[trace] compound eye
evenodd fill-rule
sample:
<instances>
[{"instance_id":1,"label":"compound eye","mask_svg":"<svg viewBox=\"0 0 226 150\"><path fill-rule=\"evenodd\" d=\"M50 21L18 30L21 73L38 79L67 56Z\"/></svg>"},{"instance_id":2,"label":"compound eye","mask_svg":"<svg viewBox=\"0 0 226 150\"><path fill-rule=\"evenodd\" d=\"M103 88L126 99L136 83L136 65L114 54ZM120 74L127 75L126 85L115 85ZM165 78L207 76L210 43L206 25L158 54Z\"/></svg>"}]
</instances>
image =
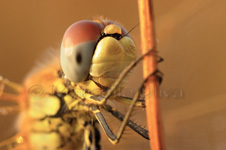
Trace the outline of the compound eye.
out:
<instances>
[{"instance_id":1,"label":"compound eye","mask_svg":"<svg viewBox=\"0 0 226 150\"><path fill-rule=\"evenodd\" d=\"M92 21L84 20L85 21L80 21L73 24L67 29L64 35L61 47L61 57L60 55L61 65L62 69L68 79L76 83L82 82L83 81L87 78L91 64L92 60L92 57L95 49L96 43L100 35L100 30L103 28L102 25Z\"/></svg>"}]
</instances>

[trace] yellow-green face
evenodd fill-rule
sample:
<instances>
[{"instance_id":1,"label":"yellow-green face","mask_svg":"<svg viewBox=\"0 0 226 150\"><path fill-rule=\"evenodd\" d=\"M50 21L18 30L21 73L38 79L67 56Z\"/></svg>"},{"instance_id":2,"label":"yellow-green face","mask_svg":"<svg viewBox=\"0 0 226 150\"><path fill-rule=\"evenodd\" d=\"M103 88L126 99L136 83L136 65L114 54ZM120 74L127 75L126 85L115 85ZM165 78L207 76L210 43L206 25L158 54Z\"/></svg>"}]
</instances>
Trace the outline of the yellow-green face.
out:
<instances>
[{"instance_id":1,"label":"yellow-green face","mask_svg":"<svg viewBox=\"0 0 226 150\"><path fill-rule=\"evenodd\" d=\"M69 80L75 83L80 83L87 80L87 76L92 77L92 80L106 87L110 87L118 77L121 72L131 61L135 60L136 54L136 50L135 45L133 41L129 35L127 35L127 31L120 25L112 21L93 21L84 20L75 23L71 25L65 33L62 43L61 48L61 65L64 73Z\"/></svg>"}]
</instances>

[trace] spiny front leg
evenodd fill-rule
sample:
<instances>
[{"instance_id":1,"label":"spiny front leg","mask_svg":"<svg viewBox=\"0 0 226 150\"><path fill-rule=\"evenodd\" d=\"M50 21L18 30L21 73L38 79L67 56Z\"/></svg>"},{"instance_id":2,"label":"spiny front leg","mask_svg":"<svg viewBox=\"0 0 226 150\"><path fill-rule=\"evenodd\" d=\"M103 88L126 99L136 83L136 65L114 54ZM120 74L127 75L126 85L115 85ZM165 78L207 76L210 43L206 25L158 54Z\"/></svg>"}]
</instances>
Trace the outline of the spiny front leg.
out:
<instances>
[{"instance_id":1,"label":"spiny front leg","mask_svg":"<svg viewBox=\"0 0 226 150\"><path fill-rule=\"evenodd\" d=\"M108 125L105 119L101 113L98 107L94 106L93 107L93 112L95 115L101 126L104 130L110 140L113 144L117 144L119 141L124 131L127 124L132 111L140 95L141 94L144 87L144 85L150 77L157 74L157 73L161 73L157 70L156 71L150 74L142 83L139 89L136 93L131 103L127 112L119 129L116 136L115 134L114 134Z\"/></svg>"}]
</instances>

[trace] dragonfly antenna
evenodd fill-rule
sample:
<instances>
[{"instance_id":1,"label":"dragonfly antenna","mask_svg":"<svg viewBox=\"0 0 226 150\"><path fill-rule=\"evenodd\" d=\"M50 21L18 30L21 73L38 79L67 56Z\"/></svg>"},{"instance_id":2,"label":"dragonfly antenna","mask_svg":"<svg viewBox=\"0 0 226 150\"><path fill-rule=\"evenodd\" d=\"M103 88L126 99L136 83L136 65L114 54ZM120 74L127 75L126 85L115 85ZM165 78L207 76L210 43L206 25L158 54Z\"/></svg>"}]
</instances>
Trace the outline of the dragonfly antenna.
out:
<instances>
[{"instance_id":1,"label":"dragonfly antenna","mask_svg":"<svg viewBox=\"0 0 226 150\"><path fill-rule=\"evenodd\" d=\"M133 28L129 30L125 36L126 36L136 28L140 23L138 22Z\"/></svg>"}]
</instances>

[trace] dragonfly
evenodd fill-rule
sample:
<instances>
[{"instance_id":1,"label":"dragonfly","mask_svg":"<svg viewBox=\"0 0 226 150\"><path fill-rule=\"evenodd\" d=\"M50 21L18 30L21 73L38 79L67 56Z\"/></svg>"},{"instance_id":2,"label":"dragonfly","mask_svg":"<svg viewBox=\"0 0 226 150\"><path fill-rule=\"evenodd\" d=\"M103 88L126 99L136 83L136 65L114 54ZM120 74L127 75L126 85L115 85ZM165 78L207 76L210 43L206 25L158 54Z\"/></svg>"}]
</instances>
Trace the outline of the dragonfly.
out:
<instances>
[{"instance_id":1,"label":"dragonfly","mask_svg":"<svg viewBox=\"0 0 226 150\"><path fill-rule=\"evenodd\" d=\"M4 148L8 150L22 146L25 149L32 149L36 150L49 149L55 150L60 149L66 149L101 150L100 139L100 126L112 144L117 144L120 140L127 126L149 141L149 135L147 130L129 118L134 107L146 108L144 100L140 98L145 83L150 76L157 75L161 82L161 73L157 70L144 80L133 98L120 96L120 92L124 87L124 81L133 68L145 57L153 51L151 50L136 59L136 47L133 40L126 29L122 25L110 20L82 20L71 25L64 34L60 50L52 53L48 56L48 60L30 72L22 85L15 83L0 76L0 100L14 101L19 105L15 106L5 106L0 107L0 115L6 115L18 112L23 112L23 118L21 121L21 129L19 133L10 138L0 142L0 148ZM107 123L106 118L103 114L103 110L108 112L121 121L121 125L116 135ZM124 114L106 102L115 101L129 105L128 112ZM5 87L13 89L17 94L8 93L4 91Z\"/></svg>"}]
</instances>

